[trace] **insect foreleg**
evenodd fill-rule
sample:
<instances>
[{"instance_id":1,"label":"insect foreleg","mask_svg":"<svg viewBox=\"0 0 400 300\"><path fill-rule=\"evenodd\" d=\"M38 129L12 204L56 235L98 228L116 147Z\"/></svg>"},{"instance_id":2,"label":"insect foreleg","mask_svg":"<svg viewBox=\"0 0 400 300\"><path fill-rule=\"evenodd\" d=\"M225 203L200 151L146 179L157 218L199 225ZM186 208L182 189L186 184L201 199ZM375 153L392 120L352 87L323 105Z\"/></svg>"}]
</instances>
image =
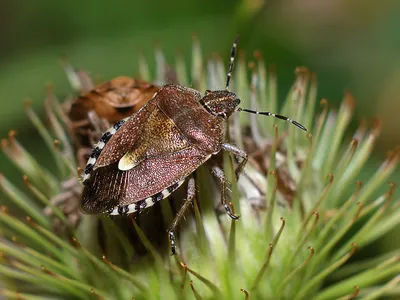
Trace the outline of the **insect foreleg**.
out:
<instances>
[{"instance_id":1,"label":"insect foreleg","mask_svg":"<svg viewBox=\"0 0 400 300\"><path fill-rule=\"evenodd\" d=\"M248 160L248 154L244 151L240 149L233 145L227 143L223 143L222 145L222 149L229 152L233 154L237 157L242 158L242 160L237 167L235 171L236 177L238 179L244 168L244 167Z\"/></svg>"},{"instance_id":2,"label":"insect foreleg","mask_svg":"<svg viewBox=\"0 0 400 300\"><path fill-rule=\"evenodd\" d=\"M217 166L214 166L210 169L212 170L212 174L217 178L220 184L221 192L221 203L225 209L227 213L232 219L236 220L240 218L240 216L233 214L231 209L226 199L227 199L226 191L227 189L227 181L225 177L225 175L222 169Z\"/></svg>"}]
</instances>

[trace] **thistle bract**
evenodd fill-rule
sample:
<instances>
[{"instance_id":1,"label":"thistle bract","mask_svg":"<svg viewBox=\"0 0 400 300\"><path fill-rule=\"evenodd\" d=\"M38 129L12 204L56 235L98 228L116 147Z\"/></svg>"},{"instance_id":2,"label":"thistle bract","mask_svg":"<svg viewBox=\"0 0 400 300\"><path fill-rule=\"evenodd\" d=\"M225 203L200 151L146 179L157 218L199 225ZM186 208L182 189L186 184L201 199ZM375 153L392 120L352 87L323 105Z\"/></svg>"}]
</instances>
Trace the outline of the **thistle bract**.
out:
<instances>
[{"instance_id":1,"label":"thistle bract","mask_svg":"<svg viewBox=\"0 0 400 300\"><path fill-rule=\"evenodd\" d=\"M3 174L0 178L2 208L0 214L1 231L0 250L2 286L0 294L10 299L284 299L329 299L344 298L377 299L383 295L399 295L400 251L385 253L361 262L348 261L356 251L383 236L400 223L399 201L395 197L395 184L387 182L397 166L399 149L390 152L376 172L365 182L357 181L361 170L366 165L380 130L378 121L370 129L362 124L349 141L344 135L353 115L354 99L347 92L339 109L333 111L326 100L317 101L317 84L315 75L304 68L297 68L295 82L286 97L282 109L278 111L277 82L273 68L267 69L260 54L255 52L254 62L250 63L251 79L244 57L238 60L231 88L241 100L243 107L279 113L301 122L309 131L308 135L285 122L255 115L235 113L229 125L229 141L249 153L249 162L237 183L233 170L236 163L227 153L217 157L231 183L231 209L242 218L235 223L218 206L220 193L207 168L202 166L196 171L197 193L192 212L181 225L177 255L169 257L165 231L175 213L174 201L164 201L154 207L162 216L156 226L152 212L144 213L135 218L127 219L81 215L78 209L81 188L76 171L79 159L70 122L61 103L52 92L46 97L45 106L50 126L45 126L29 105L25 106L27 115L43 138L43 146L50 150L58 172L48 171L18 142L15 131L10 131L9 137L2 140L3 151L21 172L26 188L20 189ZM224 63L217 57L206 61L202 59L199 42L194 41L190 75L181 57L177 57L174 78L182 85L192 84L197 90L222 89L225 84ZM161 84L173 68L167 66L161 51L156 50L156 75L151 76L145 58L139 58L140 78ZM86 75L67 67L67 74L78 91L84 86ZM151 235L159 236L160 244L155 243Z\"/></svg>"}]
</instances>

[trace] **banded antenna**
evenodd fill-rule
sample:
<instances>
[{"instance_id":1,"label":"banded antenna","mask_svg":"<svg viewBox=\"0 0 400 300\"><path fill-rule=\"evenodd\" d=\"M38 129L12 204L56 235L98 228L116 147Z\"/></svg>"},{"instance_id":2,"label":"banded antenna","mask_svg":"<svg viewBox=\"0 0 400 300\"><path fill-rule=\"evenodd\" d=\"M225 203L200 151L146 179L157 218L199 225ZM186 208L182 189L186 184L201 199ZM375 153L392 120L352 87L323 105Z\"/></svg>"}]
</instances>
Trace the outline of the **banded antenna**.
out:
<instances>
[{"instance_id":1,"label":"banded antenna","mask_svg":"<svg viewBox=\"0 0 400 300\"><path fill-rule=\"evenodd\" d=\"M233 44L230 57L230 62L228 71L227 75L226 86L226 88L224 89L229 90L229 87L232 73L234 65L235 55L236 57L236 52L238 41L238 36L236 36L236 37Z\"/></svg>"},{"instance_id":2,"label":"banded antenna","mask_svg":"<svg viewBox=\"0 0 400 300\"><path fill-rule=\"evenodd\" d=\"M242 108L238 108L237 111L242 111L254 114L261 115L270 116L287 121L288 122L305 131L307 131L307 129L302 125L296 121L292 120L288 117L277 114L276 114L269 112L263 112L247 109ZM225 90L229 91L229 87L232 73L234 65L234 63L238 41L238 36L236 36L236 37L233 44L230 57L230 62L228 71L227 75L226 86Z\"/></svg>"},{"instance_id":3,"label":"banded antenna","mask_svg":"<svg viewBox=\"0 0 400 300\"><path fill-rule=\"evenodd\" d=\"M288 122L305 131L307 131L307 129L302 125L296 121L289 119L288 117L277 114L276 114L269 112L263 112L252 110L242 108L238 108L237 111L242 111L255 114L262 115L270 116L287 121Z\"/></svg>"}]
</instances>

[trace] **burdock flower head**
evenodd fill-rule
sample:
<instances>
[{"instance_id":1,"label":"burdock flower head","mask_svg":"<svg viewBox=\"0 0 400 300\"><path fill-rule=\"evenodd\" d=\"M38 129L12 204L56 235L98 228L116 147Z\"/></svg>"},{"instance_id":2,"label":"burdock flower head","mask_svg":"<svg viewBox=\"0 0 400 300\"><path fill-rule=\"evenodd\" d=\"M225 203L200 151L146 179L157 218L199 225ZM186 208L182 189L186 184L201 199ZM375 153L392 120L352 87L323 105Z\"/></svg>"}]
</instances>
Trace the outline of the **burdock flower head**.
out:
<instances>
[{"instance_id":1,"label":"burdock flower head","mask_svg":"<svg viewBox=\"0 0 400 300\"><path fill-rule=\"evenodd\" d=\"M383 295L399 294L400 251L385 253L361 261L350 259L358 250L383 236L400 222L399 200L394 198L395 183L387 183L398 163L399 149L392 150L373 176L364 182L358 181L360 172L367 162L380 130L379 121L369 128L363 123L349 141L345 132L351 120L354 102L350 93L345 93L343 102L338 110L330 109L328 101L323 99L318 106L316 76L305 68L297 68L295 82L287 95L282 109L278 109L276 75L272 67L267 70L260 54L255 52L253 62L247 63L242 54L238 60L231 87L241 100L241 107L280 113L300 122L310 131L305 132L286 122L260 115L235 112L230 119L227 140L248 154L249 160L238 181L233 171L238 162L226 152L211 157L229 181L227 188L232 213L241 216L237 222L229 218L220 204L220 183L214 179L206 165L199 166L194 175L196 183L194 204L177 231L177 255L170 256L166 231L185 197L185 188L177 189L168 200L162 200L135 217L92 215L82 215L79 210L82 188L76 169L84 166L93 146L109 126L141 108L162 83L170 82L193 87L200 91L222 89L226 80L225 62L217 55L207 61L202 60L199 43L194 39L191 73L189 77L183 59L178 55L175 68L168 67L160 50L156 51L157 71L153 78L143 57L139 59L140 81L122 76L94 88L89 75L64 64L71 83L82 94L61 103L50 90L44 104L48 123L42 122L27 103L26 110L29 118L38 130L56 165L56 171L48 171L18 141L14 130L2 142L2 150L21 172L26 188L20 188L4 174L0 175L2 195L0 253L1 295L11 299L341 299L377 299ZM126 98L126 105L114 101L111 95Z\"/></svg>"}]
</instances>

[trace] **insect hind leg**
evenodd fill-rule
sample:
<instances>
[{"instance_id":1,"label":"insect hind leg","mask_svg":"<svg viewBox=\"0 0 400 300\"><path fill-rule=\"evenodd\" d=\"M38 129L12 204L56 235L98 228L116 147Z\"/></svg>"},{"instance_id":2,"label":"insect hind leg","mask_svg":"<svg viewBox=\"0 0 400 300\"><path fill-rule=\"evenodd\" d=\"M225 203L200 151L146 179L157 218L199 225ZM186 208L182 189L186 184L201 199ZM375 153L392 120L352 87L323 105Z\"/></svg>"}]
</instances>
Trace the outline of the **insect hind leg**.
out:
<instances>
[{"instance_id":1,"label":"insect hind leg","mask_svg":"<svg viewBox=\"0 0 400 300\"><path fill-rule=\"evenodd\" d=\"M173 220L168 230L168 238L170 243L171 251L172 255L176 254L175 236L174 232L180 221L184 218L186 211L193 201L195 196L195 181L193 177L190 177L188 181L187 190L187 197L184 203L179 210L177 214Z\"/></svg>"}]
</instances>

